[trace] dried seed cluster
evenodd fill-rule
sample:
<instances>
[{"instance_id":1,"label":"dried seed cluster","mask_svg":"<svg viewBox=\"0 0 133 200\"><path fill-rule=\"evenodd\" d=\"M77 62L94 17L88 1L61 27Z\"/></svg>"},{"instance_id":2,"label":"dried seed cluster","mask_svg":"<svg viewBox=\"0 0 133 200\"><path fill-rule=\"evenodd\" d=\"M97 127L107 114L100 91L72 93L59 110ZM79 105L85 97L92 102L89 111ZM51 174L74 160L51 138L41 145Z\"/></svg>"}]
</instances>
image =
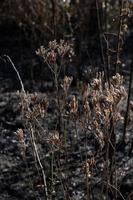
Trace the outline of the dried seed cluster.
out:
<instances>
[{"instance_id":1,"label":"dried seed cluster","mask_svg":"<svg viewBox=\"0 0 133 200\"><path fill-rule=\"evenodd\" d=\"M70 57L74 54L73 52L72 45L71 45L67 43L63 40L60 40L60 41L58 44L56 40L52 41L50 41L48 45L48 48L44 48L42 45L36 52L36 54L43 58L45 62L51 63L55 63L56 62L58 57L63 57L67 55Z\"/></svg>"},{"instance_id":2,"label":"dried seed cluster","mask_svg":"<svg viewBox=\"0 0 133 200\"><path fill-rule=\"evenodd\" d=\"M48 106L48 102L46 97L41 97L43 98L39 99L39 95L36 93L32 94L23 94L22 99L22 107L23 113L26 118L26 119L30 120L34 120L32 119L40 117L43 118L45 115L46 117Z\"/></svg>"},{"instance_id":3,"label":"dried seed cluster","mask_svg":"<svg viewBox=\"0 0 133 200\"><path fill-rule=\"evenodd\" d=\"M86 174L90 179L91 175L92 167L93 167L95 163L95 159L93 157L91 158L86 160L83 166L83 170L84 174Z\"/></svg>"},{"instance_id":4,"label":"dried seed cluster","mask_svg":"<svg viewBox=\"0 0 133 200\"><path fill-rule=\"evenodd\" d=\"M97 73L96 78L93 79L90 85L85 83L83 83L81 90L81 95L80 97L76 97L75 95L72 96L69 103L68 102L69 108L69 112L70 116L72 114L76 115L80 117L81 122L84 115L85 123L84 127L89 127L89 130L91 130L91 132L95 133L102 146L106 142L107 136L105 133L105 129L107 133L109 128L111 116L113 117L113 119L114 123L115 123L122 118L119 111L119 105L122 100L127 97L127 94L124 87L122 86L123 82L123 76L117 73L116 75L111 78L110 83L110 85L108 82L104 82L104 74L102 73ZM82 116L79 116L81 114L77 111L81 110L81 106L82 108ZM80 98L80 103L79 101Z\"/></svg>"},{"instance_id":5,"label":"dried seed cluster","mask_svg":"<svg viewBox=\"0 0 133 200\"><path fill-rule=\"evenodd\" d=\"M49 144L53 144L51 145L53 146L60 149L61 148L64 146L62 138L60 138L59 133L58 131L53 131L55 132L51 132L49 135L48 142Z\"/></svg>"}]
</instances>

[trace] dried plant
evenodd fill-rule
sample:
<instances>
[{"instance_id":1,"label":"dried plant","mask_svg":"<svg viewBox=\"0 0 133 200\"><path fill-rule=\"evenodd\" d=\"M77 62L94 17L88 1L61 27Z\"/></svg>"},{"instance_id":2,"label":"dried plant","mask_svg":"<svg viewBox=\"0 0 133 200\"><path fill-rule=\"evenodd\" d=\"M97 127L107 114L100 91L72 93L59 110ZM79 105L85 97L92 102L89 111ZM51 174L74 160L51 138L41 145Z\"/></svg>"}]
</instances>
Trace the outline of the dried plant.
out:
<instances>
[{"instance_id":1,"label":"dried plant","mask_svg":"<svg viewBox=\"0 0 133 200\"><path fill-rule=\"evenodd\" d=\"M70 87L74 78L66 75L66 68L69 64L68 62L74 54L73 49L73 45L63 40L54 40L49 42L47 47L41 46L36 52L47 66L51 72L51 76L53 80L55 89L52 95L46 96L39 93L30 94L26 92L20 76L15 66L9 57L5 56L11 64L16 73L21 85L21 92L17 94L21 97L22 120L25 129L19 129L15 132L18 139L18 147L20 147L21 154L26 158L27 148L32 149L39 177L35 176L40 179L40 173L41 171L42 186L44 190L43 198L47 200L58 199L58 198L67 200L72 199L84 198L76 196L72 189L77 187L75 182L81 179L80 182L86 186L80 188L83 189L84 196L87 200L91 199L95 199L93 191L96 184L101 190L101 199L119 199L118 195L124 199L118 189L116 169L117 169L117 144L119 144L119 138L116 137L116 126L123 118L118 107L127 96L127 106L125 116L123 136L122 140L125 141L126 130L128 123L128 117L129 110L133 109L133 104L131 100L132 70L132 65L130 71L130 81L128 96L123 84L124 78L118 73L110 77L111 66L115 65L116 72L120 72L120 67L122 63L121 58L121 52L125 35L128 31L127 17L130 17L132 4L123 0L119 1L118 26L118 33L108 33L109 29L107 25L108 19L105 19L105 34L103 31L103 25L100 18L100 6L105 3L105 12L111 11L108 6L111 1L99 1L97 0L92 2L96 11L101 53L101 59L103 66L104 72L96 73L95 77L88 77L80 82L81 88ZM10 16L17 19L18 26L23 28L26 24L33 29L33 33L37 30L44 35L44 30L56 38L58 32L57 28L64 19L59 20L61 3L53 0L48 3L49 1L38 0L28 1L16 1L12 9L11 2L6 1L2 6L7 10L9 4L10 11L7 17L10 20ZM76 30L75 36L79 36L78 29L81 37L77 37L80 44L75 44L80 46L79 55L79 59L82 63L82 42L85 46L87 52L89 42L85 39L83 39L84 33L82 29L86 30L86 26L83 22L79 23L78 18L84 18L81 11L89 12L81 1L71 1L70 5L64 3L66 12L68 15L72 36ZM113 36L116 40L115 48L111 48L110 39L111 41ZM0 7L0 13L3 21L6 17L2 12L2 9ZM77 20L76 25L71 23L71 17ZM106 45L106 50L104 48L103 39L105 39ZM30 143L27 147L27 142L26 138L30 139ZM95 183L95 178L98 174L99 180ZM63 193L63 198L57 195ZM85 0L85 5L90 5ZM111 59L111 53L115 59ZM118 2L113 1L115 6ZM80 10L80 6L85 7ZM56 191L59 187L60 192ZM53 21L51 26L51 17ZM72 9L74 4L75 10ZM96 163L100 161L100 165ZM63 38L66 38L64 33ZM107 55L104 55L105 50ZM87 36L89 31L87 29ZM131 147L133 146L133 141Z\"/></svg>"},{"instance_id":2,"label":"dried plant","mask_svg":"<svg viewBox=\"0 0 133 200\"><path fill-rule=\"evenodd\" d=\"M58 108L55 106L52 111L53 118L55 118L55 128L51 129L52 119L44 125L48 127L43 128L37 119L43 118L43 121L49 115L48 111L51 101L44 95L42 96L38 93L30 94L25 92L24 87L22 88L23 92L18 94L21 96L21 105L23 117L24 117L25 129L30 135L32 145L35 159L42 174L44 189L44 196L49 200L54 196L51 191L55 191L55 184L57 178L59 183L62 187L65 200L70 198L68 179L71 183L71 170L69 173L67 168L69 165L69 159L72 159L70 155L75 153L80 155L80 163L78 159L76 164L86 176L85 180L86 190L85 195L87 199L91 199L91 188L93 177L93 168L96 163L98 155L102 152L103 164L103 175L100 179L102 187L106 189L106 197L109 198L109 189L110 185L116 188L116 182L112 180L115 175L115 170L116 166L115 159L116 143L115 126L120 119L121 121L121 116L119 110L119 105L123 99L127 97L127 94L123 85L123 77L118 73L110 78L110 83L104 80L104 72L100 72L88 83L82 83L80 91L76 91L76 94L71 94L70 86L73 79L72 77L64 76L64 78L59 81L59 77L57 77L58 89L60 89L59 85L64 90L56 91L58 95L56 101L53 96L55 102L57 102ZM49 160L49 165L51 170L50 177L46 178L48 169L45 169L43 162L42 162L37 143L37 136L36 131L39 135L43 135L42 141L44 142L48 149L46 156ZM88 151L89 139L91 135L92 135L99 145L96 149L90 156ZM21 128L16 131L19 142L25 145L25 139L24 132ZM57 49L57 44L55 41L49 44L49 48L53 50ZM56 127L58 122L60 126L60 129ZM53 63L53 59L47 62ZM105 179L107 183L105 188ZM79 140L80 137L84 139ZM113 128L112 125L112 119L113 121ZM112 195L114 198L115 194ZM46 130L47 136L45 133ZM54 71L55 75L56 71Z\"/></svg>"},{"instance_id":3,"label":"dried plant","mask_svg":"<svg viewBox=\"0 0 133 200\"><path fill-rule=\"evenodd\" d=\"M36 52L36 54L43 58L44 62L46 62L52 73L57 76L59 75L61 70L62 64L64 57L69 56L67 57L71 57L74 54L73 51L72 45L67 43L63 40L60 40L60 41L58 44L56 40L53 41L50 41L47 48L44 48L42 45ZM58 61L61 64L59 65L58 66Z\"/></svg>"},{"instance_id":4,"label":"dried plant","mask_svg":"<svg viewBox=\"0 0 133 200\"><path fill-rule=\"evenodd\" d=\"M61 116L62 110L60 100L60 76L61 70L64 70L65 72L65 64L64 62L67 57L71 57L73 54L73 49L71 44L69 44L63 40L60 40L58 44L56 40L52 41L50 41L47 48L44 48L42 45L36 52L36 54L39 55L48 66L53 76L53 80L55 85L56 91L56 95L58 111L58 129L60 136L61 134L61 130L62 118L62 114ZM63 89L64 89L66 93L72 81L72 78L66 78L68 77L64 78Z\"/></svg>"},{"instance_id":5,"label":"dried plant","mask_svg":"<svg viewBox=\"0 0 133 200\"><path fill-rule=\"evenodd\" d=\"M95 162L94 158L89 158L91 159L87 159L84 164L83 167L83 171L85 174L86 175L90 178L91 176L92 167L94 166Z\"/></svg>"},{"instance_id":6,"label":"dried plant","mask_svg":"<svg viewBox=\"0 0 133 200\"><path fill-rule=\"evenodd\" d=\"M16 136L17 136L19 142L18 146L20 149L21 154L24 158L26 149L25 138L24 133L22 129L18 129L16 132Z\"/></svg>"},{"instance_id":7,"label":"dried plant","mask_svg":"<svg viewBox=\"0 0 133 200\"><path fill-rule=\"evenodd\" d=\"M73 77L71 77L65 76L62 82L61 86L63 89L66 95L67 95L68 91L73 79Z\"/></svg>"}]
</instances>

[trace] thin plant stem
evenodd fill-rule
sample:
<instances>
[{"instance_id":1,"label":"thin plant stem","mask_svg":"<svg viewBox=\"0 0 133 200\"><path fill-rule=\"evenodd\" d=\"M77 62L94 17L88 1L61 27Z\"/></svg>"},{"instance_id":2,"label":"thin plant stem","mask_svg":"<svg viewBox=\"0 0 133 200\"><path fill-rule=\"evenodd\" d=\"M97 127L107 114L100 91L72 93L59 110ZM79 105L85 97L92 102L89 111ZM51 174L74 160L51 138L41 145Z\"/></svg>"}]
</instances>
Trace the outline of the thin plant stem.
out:
<instances>
[{"instance_id":1,"label":"thin plant stem","mask_svg":"<svg viewBox=\"0 0 133 200\"><path fill-rule=\"evenodd\" d=\"M130 77L129 81L128 94L127 103L126 107L126 111L124 120L124 124L123 135L122 142L125 142L126 131L128 123L129 108L131 96L131 92L133 79L133 60L130 66Z\"/></svg>"},{"instance_id":2,"label":"thin plant stem","mask_svg":"<svg viewBox=\"0 0 133 200\"><path fill-rule=\"evenodd\" d=\"M108 185L118 192L122 199L125 200L126 200L118 189L109 183L108 184Z\"/></svg>"},{"instance_id":3,"label":"thin plant stem","mask_svg":"<svg viewBox=\"0 0 133 200\"><path fill-rule=\"evenodd\" d=\"M4 57L6 57L11 64L13 68L16 73L18 78L21 85L21 89L24 94L25 92L25 91L23 83L19 73L17 69L11 59L8 55L4 55Z\"/></svg>"},{"instance_id":4,"label":"thin plant stem","mask_svg":"<svg viewBox=\"0 0 133 200\"><path fill-rule=\"evenodd\" d=\"M87 196L87 200L90 200L89 185L89 180L87 170L86 171L86 182ZM86 162L85 160L86 164L86 169L87 167L87 130L85 130L85 152Z\"/></svg>"},{"instance_id":5,"label":"thin plant stem","mask_svg":"<svg viewBox=\"0 0 133 200\"><path fill-rule=\"evenodd\" d=\"M120 44L121 32L123 20L122 17L122 13L124 1L122 0L120 0L120 5L119 20L118 30L117 41L117 48L116 52L117 50L116 55L116 60L115 64L116 72L119 72L119 68L120 54Z\"/></svg>"},{"instance_id":6,"label":"thin plant stem","mask_svg":"<svg viewBox=\"0 0 133 200\"><path fill-rule=\"evenodd\" d=\"M50 199L48 197L48 193L46 181L46 177L43 166L41 162L40 157L38 153L37 147L35 141L33 128L31 122L30 124L30 128L32 140L35 154L40 168L42 173L44 185L44 188L46 200Z\"/></svg>"},{"instance_id":7,"label":"thin plant stem","mask_svg":"<svg viewBox=\"0 0 133 200\"><path fill-rule=\"evenodd\" d=\"M105 0L105 30L106 32L108 28L108 24L107 11L108 6L107 3L108 5L108 0Z\"/></svg>"},{"instance_id":8,"label":"thin plant stem","mask_svg":"<svg viewBox=\"0 0 133 200\"><path fill-rule=\"evenodd\" d=\"M99 8L98 1L96 0L96 4L97 18L99 33L100 44L101 52L101 57L103 65L104 72L105 78L106 81L107 79L107 71L105 61L104 52L102 38L102 30L100 18Z\"/></svg>"}]
</instances>

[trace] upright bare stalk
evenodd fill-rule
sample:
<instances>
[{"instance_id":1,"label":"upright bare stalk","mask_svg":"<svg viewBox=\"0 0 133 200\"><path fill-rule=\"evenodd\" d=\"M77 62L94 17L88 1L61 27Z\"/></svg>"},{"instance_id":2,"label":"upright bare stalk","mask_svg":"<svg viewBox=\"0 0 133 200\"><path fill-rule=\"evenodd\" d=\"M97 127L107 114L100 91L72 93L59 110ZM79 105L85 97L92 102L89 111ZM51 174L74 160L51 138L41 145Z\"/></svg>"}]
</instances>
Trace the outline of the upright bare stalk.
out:
<instances>
[{"instance_id":1,"label":"upright bare stalk","mask_svg":"<svg viewBox=\"0 0 133 200\"><path fill-rule=\"evenodd\" d=\"M101 57L103 65L104 70L105 80L107 80L107 71L105 61L104 51L103 47L102 36L103 35L102 31L101 20L100 20L99 5L98 0L96 0L96 4L97 18L98 27L99 33L100 44L101 52Z\"/></svg>"},{"instance_id":2,"label":"upright bare stalk","mask_svg":"<svg viewBox=\"0 0 133 200\"><path fill-rule=\"evenodd\" d=\"M41 169L42 175L43 176L44 188L46 200L48 200L48 193L47 189L46 178L44 170L39 156L37 148L35 141L33 129L31 122L30 124L30 129L32 141L32 143L34 151L35 154L39 165ZM11 64L16 73L20 83L22 92L23 92L25 98L27 96L25 91L23 83L19 73L17 69L9 56L5 55L3 56L6 57ZM28 104L27 102L27 107L30 112L30 109L28 105Z\"/></svg>"},{"instance_id":3,"label":"upright bare stalk","mask_svg":"<svg viewBox=\"0 0 133 200\"><path fill-rule=\"evenodd\" d=\"M119 19L118 31L117 40L117 48L116 52L117 50L116 55L116 59L115 64L116 72L119 72L119 68L120 56L120 42L121 34L122 26L123 18L122 14L124 1L122 0L120 0L120 4Z\"/></svg>"},{"instance_id":4,"label":"upright bare stalk","mask_svg":"<svg viewBox=\"0 0 133 200\"><path fill-rule=\"evenodd\" d=\"M129 82L128 93L128 97L127 101L126 110L125 116L124 123L123 135L122 142L125 142L126 131L128 122L129 108L131 96L131 91L133 79L133 60L130 66L130 77Z\"/></svg>"},{"instance_id":5,"label":"upright bare stalk","mask_svg":"<svg viewBox=\"0 0 133 200\"><path fill-rule=\"evenodd\" d=\"M19 73L17 69L11 59L8 55L4 55L4 57L8 59L9 63L11 63L11 64L13 68L16 73L20 83L22 92L25 93L25 91L23 83Z\"/></svg>"},{"instance_id":6,"label":"upright bare stalk","mask_svg":"<svg viewBox=\"0 0 133 200\"><path fill-rule=\"evenodd\" d=\"M46 200L50 199L48 197L48 193L46 181L46 178L43 166L41 162L40 157L38 153L38 151L35 140L34 134L34 130L31 123L30 124L30 131L33 145L34 151L36 157L40 168L42 173L44 186L45 196Z\"/></svg>"}]
</instances>

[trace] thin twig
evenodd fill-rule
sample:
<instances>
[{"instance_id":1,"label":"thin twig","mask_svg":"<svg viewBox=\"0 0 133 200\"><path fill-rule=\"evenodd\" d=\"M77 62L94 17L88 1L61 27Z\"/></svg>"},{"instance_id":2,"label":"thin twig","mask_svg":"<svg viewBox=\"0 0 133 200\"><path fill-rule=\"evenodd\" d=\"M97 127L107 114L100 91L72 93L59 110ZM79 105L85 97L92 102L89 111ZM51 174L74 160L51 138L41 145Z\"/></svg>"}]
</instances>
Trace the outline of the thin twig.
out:
<instances>
[{"instance_id":1,"label":"thin twig","mask_svg":"<svg viewBox=\"0 0 133 200\"><path fill-rule=\"evenodd\" d=\"M122 142L125 142L126 131L128 122L129 108L131 95L131 91L133 78L133 60L130 66L130 78L129 82L128 95L127 103L125 116L124 123L123 135Z\"/></svg>"},{"instance_id":2,"label":"thin twig","mask_svg":"<svg viewBox=\"0 0 133 200\"><path fill-rule=\"evenodd\" d=\"M38 163L42 172L43 180L44 184L44 188L45 192L46 200L48 200L48 193L46 181L46 178L43 166L42 165L38 152L37 147L35 141L33 129L32 124L30 124L30 129L32 140L35 153Z\"/></svg>"},{"instance_id":3,"label":"thin twig","mask_svg":"<svg viewBox=\"0 0 133 200\"><path fill-rule=\"evenodd\" d=\"M116 72L119 72L119 67L120 53L120 44L121 32L123 19L122 18L122 13L124 1L122 0L120 2L120 6L119 21L119 27L117 39L117 47L116 60L115 64L116 70Z\"/></svg>"},{"instance_id":4,"label":"thin twig","mask_svg":"<svg viewBox=\"0 0 133 200\"><path fill-rule=\"evenodd\" d=\"M126 200L123 196L121 192L118 190L120 189L118 189L109 183L108 184L108 185L117 191L123 200Z\"/></svg>"},{"instance_id":5,"label":"thin twig","mask_svg":"<svg viewBox=\"0 0 133 200\"><path fill-rule=\"evenodd\" d=\"M17 69L11 59L8 55L4 55L4 57L6 57L11 64L16 73L18 78L21 85L21 88L22 92L26 93L25 92L25 91L23 83L19 73Z\"/></svg>"},{"instance_id":6,"label":"thin twig","mask_svg":"<svg viewBox=\"0 0 133 200\"><path fill-rule=\"evenodd\" d=\"M107 80L107 71L105 61L104 52L102 38L102 30L100 18L99 8L98 1L96 0L96 4L97 18L99 33L100 44L101 52L101 57L103 64L104 72L105 76L105 80Z\"/></svg>"}]
</instances>

